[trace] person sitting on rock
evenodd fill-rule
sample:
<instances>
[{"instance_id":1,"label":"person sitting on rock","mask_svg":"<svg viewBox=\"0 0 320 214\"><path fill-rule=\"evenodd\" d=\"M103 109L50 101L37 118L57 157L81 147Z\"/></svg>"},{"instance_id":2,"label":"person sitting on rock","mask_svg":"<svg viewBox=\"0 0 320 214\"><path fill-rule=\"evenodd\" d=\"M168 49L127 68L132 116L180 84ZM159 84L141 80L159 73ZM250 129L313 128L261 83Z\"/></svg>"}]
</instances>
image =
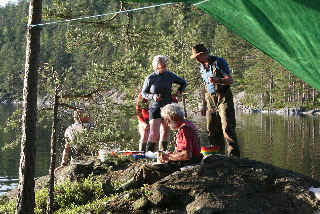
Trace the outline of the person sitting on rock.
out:
<instances>
[{"instance_id":1,"label":"person sitting on rock","mask_svg":"<svg viewBox=\"0 0 320 214\"><path fill-rule=\"evenodd\" d=\"M144 184L150 184L154 183L162 178L167 176L172 173L179 170L184 166L196 164L200 163L202 156L200 152L200 143L199 132L195 125L190 121L186 120L184 116L184 110L180 105L176 103L171 103L173 104L168 104L161 109L161 114L162 118L166 121L171 129L177 130L175 151L167 154L163 153L159 153L159 160L161 164L152 165L148 164L142 166L135 175L134 178L124 185L125 187L140 186Z\"/></svg>"},{"instance_id":2,"label":"person sitting on rock","mask_svg":"<svg viewBox=\"0 0 320 214\"><path fill-rule=\"evenodd\" d=\"M177 161L185 161L198 162L201 160L200 147L199 132L195 125L190 121L186 120L184 116L184 110L179 104L173 103L167 105L161 109L161 114L162 118L166 121L170 128L178 131L176 135L176 143L175 152L161 155L160 162Z\"/></svg>"},{"instance_id":3,"label":"person sitting on rock","mask_svg":"<svg viewBox=\"0 0 320 214\"><path fill-rule=\"evenodd\" d=\"M61 166L65 166L69 164L71 156L71 150L75 151L77 150L76 146L72 146L77 134L81 133L86 130L92 127L93 125L92 121L88 113L83 110L79 109L81 110L74 110L73 115L74 123L68 127L65 131L64 135L65 141L65 146L63 151L62 158Z\"/></svg>"}]
</instances>

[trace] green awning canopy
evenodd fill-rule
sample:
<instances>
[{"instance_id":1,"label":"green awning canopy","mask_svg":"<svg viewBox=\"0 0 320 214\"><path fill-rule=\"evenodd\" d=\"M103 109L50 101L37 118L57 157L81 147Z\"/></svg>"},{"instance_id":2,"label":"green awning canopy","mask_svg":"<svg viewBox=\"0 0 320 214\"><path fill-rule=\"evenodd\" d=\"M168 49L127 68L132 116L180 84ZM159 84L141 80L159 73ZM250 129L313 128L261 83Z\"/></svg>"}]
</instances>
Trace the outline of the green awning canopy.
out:
<instances>
[{"instance_id":1,"label":"green awning canopy","mask_svg":"<svg viewBox=\"0 0 320 214\"><path fill-rule=\"evenodd\" d=\"M170 0L126 0L136 2L152 2L156 3L175 2L203 3L196 5L222 23L231 30L280 63L299 78L306 82L316 89L320 90L320 0L210 0L206 1L198 0Z\"/></svg>"}]
</instances>

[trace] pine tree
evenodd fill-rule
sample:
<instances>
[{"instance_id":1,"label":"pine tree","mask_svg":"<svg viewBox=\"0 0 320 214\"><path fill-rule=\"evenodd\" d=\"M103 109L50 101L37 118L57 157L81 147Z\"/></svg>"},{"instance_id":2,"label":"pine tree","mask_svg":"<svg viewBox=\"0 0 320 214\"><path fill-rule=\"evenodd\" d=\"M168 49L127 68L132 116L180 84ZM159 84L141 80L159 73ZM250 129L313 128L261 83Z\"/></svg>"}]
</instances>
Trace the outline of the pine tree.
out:
<instances>
[{"instance_id":1,"label":"pine tree","mask_svg":"<svg viewBox=\"0 0 320 214\"><path fill-rule=\"evenodd\" d=\"M40 51L40 28L29 28L27 31L27 37L25 72L23 96L24 100L23 106L22 123L21 155L19 173L19 192L16 213L19 214L33 214L35 206L35 199L34 186L36 150L35 146L36 134L37 110L37 80ZM29 18L28 25L41 23L42 1L40 0L31 0L29 8Z\"/></svg>"}]
</instances>

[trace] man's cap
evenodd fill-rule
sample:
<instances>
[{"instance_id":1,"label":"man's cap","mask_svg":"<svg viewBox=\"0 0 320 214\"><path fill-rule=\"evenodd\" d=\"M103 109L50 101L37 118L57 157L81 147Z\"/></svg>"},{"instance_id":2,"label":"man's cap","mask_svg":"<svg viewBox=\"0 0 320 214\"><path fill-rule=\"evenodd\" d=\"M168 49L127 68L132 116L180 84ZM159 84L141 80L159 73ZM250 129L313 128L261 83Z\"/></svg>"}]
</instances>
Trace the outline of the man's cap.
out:
<instances>
[{"instance_id":1,"label":"man's cap","mask_svg":"<svg viewBox=\"0 0 320 214\"><path fill-rule=\"evenodd\" d=\"M192 59L196 58L198 56L203 53L209 53L209 51L203 44L199 44L195 46L192 48L192 55L189 57Z\"/></svg>"}]
</instances>

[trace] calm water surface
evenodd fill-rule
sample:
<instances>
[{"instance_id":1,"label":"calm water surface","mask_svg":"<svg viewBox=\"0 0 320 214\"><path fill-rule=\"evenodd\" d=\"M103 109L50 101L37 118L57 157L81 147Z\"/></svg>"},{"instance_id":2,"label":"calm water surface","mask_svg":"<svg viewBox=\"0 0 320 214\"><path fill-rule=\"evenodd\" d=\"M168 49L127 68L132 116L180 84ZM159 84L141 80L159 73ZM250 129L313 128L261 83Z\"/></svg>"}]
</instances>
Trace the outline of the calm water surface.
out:
<instances>
[{"instance_id":1,"label":"calm water surface","mask_svg":"<svg viewBox=\"0 0 320 214\"><path fill-rule=\"evenodd\" d=\"M237 133L240 143L242 151L242 156L248 158L257 160L295 171L311 177L317 180L320 180L320 125L320 117L303 116L290 116L255 114L251 114L237 113Z\"/></svg>"},{"instance_id":2,"label":"calm water surface","mask_svg":"<svg viewBox=\"0 0 320 214\"><path fill-rule=\"evenodd\" d=\"M0 105L0 196L1 195L10 190L17 187L19 181L18 178L19 171L20 151L20 144L18 149L14 151L5 152L1 152L1 150L3 147L4 143L10 141L10 136L7 136L4 131L4 124L7 119L12 113L15 109L15 107L6 105ZM38 132L37 148L36 167L35 173L37 178L38 177L48 174L49 162L50 140L50 134L49 130L44 127L39 127Z\"/></svg>"},{"instance_id":3,"label":"calm water surface","mask_svg":"<svg viewBox=\"0 0 320 214\"><path fill-rule=\"evenodd\" d=\"M257 114L249 114L237 112L237 134L241 149L241 156L252 159L272 164L277 166L295 171L309 176L320 181L320 123L320 118L307 116L303 117ZM19 151L5 152L0 152L0 195L17 186L18 181ZM37 143L36 177L42 176L48 174L49 160L50 134L49 130L42 129L39 133L39 139ZM13 110L12 108L0 106L0 148L7 139L3 133L2 128L4 121ZM207 142L204 130L202 133L202 142Z\"/></svg>"}]
</instances>

